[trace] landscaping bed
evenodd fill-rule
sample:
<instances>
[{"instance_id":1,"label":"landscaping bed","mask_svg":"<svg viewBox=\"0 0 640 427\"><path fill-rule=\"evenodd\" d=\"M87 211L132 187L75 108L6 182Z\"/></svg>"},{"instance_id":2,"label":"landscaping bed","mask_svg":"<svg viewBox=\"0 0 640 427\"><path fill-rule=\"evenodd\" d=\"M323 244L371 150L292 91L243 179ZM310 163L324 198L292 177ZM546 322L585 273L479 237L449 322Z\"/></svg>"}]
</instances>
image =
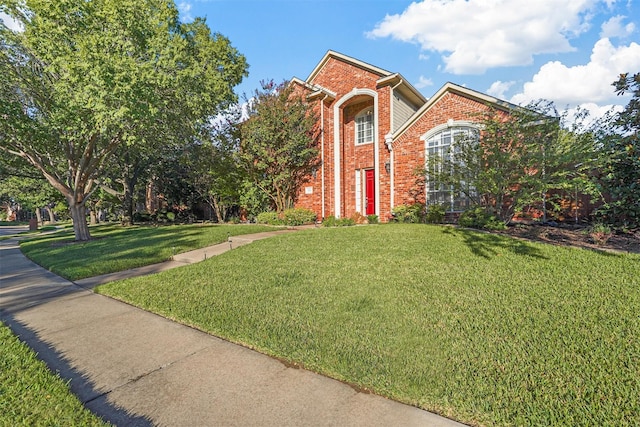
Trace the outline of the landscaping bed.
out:
<instances>
[{"instance_id":1,"label":"landscaping bed","mask_svg":"<svg viewBox=\"0 0 640 427\"><path fill-rule=\"evenodd\" d=\"M567 224L549 225L538 225L516 224L509 227L499 233L509 235L509 236L558 245L578 247L599 250L635 253L640 253L640 232L638 231L624 233L620 232L612 232L605 237L606 241L602 241L590 234L590 228L586 226L576 226Z\"/></svg>"}]
</instances>

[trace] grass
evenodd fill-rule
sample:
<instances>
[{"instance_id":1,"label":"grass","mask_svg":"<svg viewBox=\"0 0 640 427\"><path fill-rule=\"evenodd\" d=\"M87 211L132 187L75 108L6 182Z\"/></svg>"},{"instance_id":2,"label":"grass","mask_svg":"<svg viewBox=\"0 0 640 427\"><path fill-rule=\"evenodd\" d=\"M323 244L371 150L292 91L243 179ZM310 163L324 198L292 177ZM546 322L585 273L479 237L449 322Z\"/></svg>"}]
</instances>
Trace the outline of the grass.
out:
<instances>
[{"instance_id":1,"label":"grass","mask_svg":"<svg viewBox=\"0 0 640 427\"><path fill-rule=\"evenodd\" d=\"M401 224L385 226L309 230L260 241L195 265L155 275L102 285L98 291L201 329L383 395L472 424L489 425L640 425L640 256L610 254L520 241L507 237L437 226Z\"/></svg>"},{"instance_id":2,"label":"grass","mask_svg":"<svg viewBox=\"0 0 640 427\"><path fill-rule=\"evenodd\" d=\"M83 407L81 403L70 391L67 384L58 376L50 372L44 363L37 359L36 355L11 332L8 327L0 323L0 426L105 426L109 425Z\"/></svg>"},{"instance_id":3,"label":"grass","mask_svg":"<svg viewBox=\"0 0 640 427\"><path fill-rule=\"evenodd\" d=\"M254 225L176 225L159 227L147 226L137 226L124 228L116 224L109 224L91 227L92 240L85 242L74 242L73 230L67 230L53 234L35 238L21 243L22 252L35 262L70 280L75 280L128 269L165 261L170 259L175 254L223 242L231 236L267 231L273 231L273 227Z\"/></svg>"}]
</instances>

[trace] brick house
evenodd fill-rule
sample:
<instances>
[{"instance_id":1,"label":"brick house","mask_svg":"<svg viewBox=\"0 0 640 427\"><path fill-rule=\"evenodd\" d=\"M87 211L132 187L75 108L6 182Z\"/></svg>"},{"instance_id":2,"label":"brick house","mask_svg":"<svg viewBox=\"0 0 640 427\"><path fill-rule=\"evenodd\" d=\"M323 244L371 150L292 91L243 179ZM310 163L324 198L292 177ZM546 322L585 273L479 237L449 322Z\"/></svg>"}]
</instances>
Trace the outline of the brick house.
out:
<instances>
[{"instance_id":1,"label":"brick house","mask_svg":"<svg viewBox=\"0 0 640 427\"><path fill-rule=\"evenodd\" d=\"M416 200L416 169L425 166L428 153L443 153L459 133L478 132L478 127L473 121L473 115L487 110L492 106L506 111L514 106L506 102L448 82L430 98L426 98L399 73L393 73L333 51L328 51L306 80L295 78L291 81L306 92L307 100L313 104L319 118L321 131L320 137L321 166L302 187L296 205L314 210L321 219L329 216L350 217L358 212L363 215L376 214L383 222L389 220L393 207L425 200ZM452 212L463 210L468 201L424 183L422 194L427 203L442 203Z\"/></svg>"}]
</instances>

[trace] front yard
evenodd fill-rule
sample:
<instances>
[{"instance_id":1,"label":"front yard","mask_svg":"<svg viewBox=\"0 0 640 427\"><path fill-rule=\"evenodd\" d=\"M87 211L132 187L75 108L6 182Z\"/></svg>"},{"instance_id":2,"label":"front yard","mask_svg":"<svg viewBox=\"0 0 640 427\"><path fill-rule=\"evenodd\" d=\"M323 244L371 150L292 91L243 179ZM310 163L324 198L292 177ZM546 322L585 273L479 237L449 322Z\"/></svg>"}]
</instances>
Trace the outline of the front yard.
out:
<instances>
[{"instance_id":1,"label":"front yard","mask_svg":"<svg viewBox=\"0 0 640 427\"><path fill-rule=\"evenodd\" d=\"M260 241L192 266L102 286L98 291L247 346L375 392L475 425L640 425L640 254L619 255L519 241L508 237L438 226L394 225L308 230Z\"/></svg>"},{"instance_id":2,"label":"front yard","mask_svg":"<svg viewBox=\"0 0 640 427\"><path fill-rule=\"evenodd\" d=\"M72 229L67 230L21 243L21 250L33 261L70 280L76 280L129 269L161 262L169 260L175 254L220 243L227 241L228 237L274 230L274 228L260 225L177 225L157 227L153 226L143 226L123 227L113 223L90 227L93 239L87 242L75 242Z\"/></svg>"}]
</instances>

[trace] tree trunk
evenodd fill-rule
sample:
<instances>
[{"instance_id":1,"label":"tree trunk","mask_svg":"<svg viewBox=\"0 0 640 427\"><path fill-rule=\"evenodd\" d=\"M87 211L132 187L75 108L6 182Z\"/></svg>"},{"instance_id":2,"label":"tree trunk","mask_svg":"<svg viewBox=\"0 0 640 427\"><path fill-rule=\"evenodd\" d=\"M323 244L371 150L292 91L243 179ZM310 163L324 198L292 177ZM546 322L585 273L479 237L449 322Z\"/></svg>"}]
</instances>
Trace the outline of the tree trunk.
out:
<instances>
[{"instance_id":1,"label":"tree trunk","mask_svg":"<svg viewBox=\"0 0 640 427\"><path fill-rule=\"evenodd\" d=\"M129 226L133 225L133 196L129 186L129 182L127 179L123 185L124 189L124 193L122 201L123 215L121 222L123 226Z\"/></svg>"},{"instance_id":2,"label":"tree trunk","mask_svg":"<svg viewBox=\"0 0 640 427\"><path fill-rule=\"evenodd\" d=\"M98 224L98 220L97 218L95 209L90 209L89 211L90 219L90 223L91 225L95 225Z\"/></svg>"},{"instance_id":3,"label":"tree trunk","mask_svg":"<svg viewBox=\"0 0 640 427\"><path fill-rule=\"evenodd\" d=\"M47 211L49 218L49 220L50 224L54 224L56 223L56 219L53 211L50 206L47 205L45 208L46 212Z\"/></svg>"},{"instance_id":4,"label":"tree trunk","mask_svg":"<svg viewBox=\"0 0 640 427\"><path fill-rule=\"evenodd\" d=\"M38 224L43 224L42 218L42 214L40 208L36 206L35 211Z\"/></svg>"},{"instance_id":5,"label":"tree trunk","mask_svg":"<svg viewBox=\"0 0 640 427\"><path fill-rule=\"evenodd\" d=\"M122 202L123 213L122 224L124 226L130 226L134 224L133 216L134 210L134 200L133 195L135 187L137 183L138 178L138 174L134 173L132 177L128 177L128 173L125 172L123 178L123 193L124 191Z\"/></svg>"},{"instance_id":6,"label":"tree trunk","mask_svg":"<svg viewBox=\"0 0 640 427\"><path fill-rule=\"evenodd\" d=\"M84 203L76 203L70 202L70 208L71 214L73 221L73 225L75 237L75 241L87 241L91 239L90 233L86 219L86 207Z\"/></svg>"}]
</instances>

